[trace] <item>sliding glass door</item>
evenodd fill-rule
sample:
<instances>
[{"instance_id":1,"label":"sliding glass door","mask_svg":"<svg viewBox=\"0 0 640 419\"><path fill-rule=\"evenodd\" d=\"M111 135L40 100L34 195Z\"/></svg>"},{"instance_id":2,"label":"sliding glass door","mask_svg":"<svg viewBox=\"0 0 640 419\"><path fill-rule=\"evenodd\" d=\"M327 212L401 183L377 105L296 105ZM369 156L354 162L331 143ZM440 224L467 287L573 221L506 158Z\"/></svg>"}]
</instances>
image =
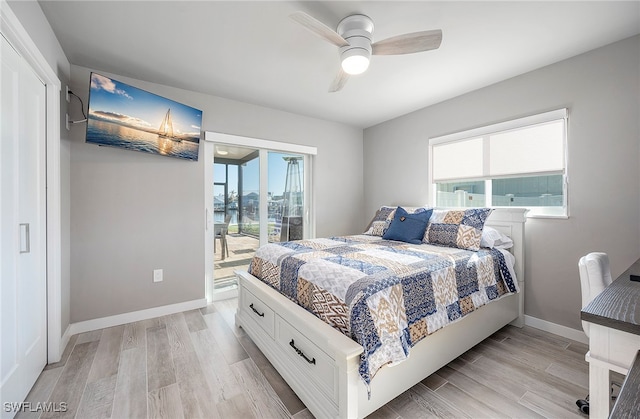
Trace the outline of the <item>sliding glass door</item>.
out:
<instances>
[{"instance_id":1,"label":"sliding glass door","mask_svg":"<svg viewBox=\"0 0 640 419\"><path fill-rule=\"evenodd\" d=\"M207 296L212 299L220 299L233 296L236 286L234 270L247 270L252 257L259 246L271 242L281 242L313 237L315 229L313 224L311 182L311 163L315 148L206 132L205 153L211 153L213 170L205 170L205 183L214 187L205 189L205 196L210 190L211 196L205 200L206 215L213 214L213 223L208 218L207 235L212 243L205 246L207 253Z\"/></svg>"}]
</instances>

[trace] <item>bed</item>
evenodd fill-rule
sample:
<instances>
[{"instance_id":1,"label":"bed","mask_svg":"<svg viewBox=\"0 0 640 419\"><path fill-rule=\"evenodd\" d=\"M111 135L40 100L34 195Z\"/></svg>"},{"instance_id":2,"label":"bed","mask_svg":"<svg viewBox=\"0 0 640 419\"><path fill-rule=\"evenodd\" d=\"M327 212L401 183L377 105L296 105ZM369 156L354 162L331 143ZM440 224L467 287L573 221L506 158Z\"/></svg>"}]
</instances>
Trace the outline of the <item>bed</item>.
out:
<instances>
[{"instance_id":1,"label":"bed","mask_svg":"<svg viewBox=\"0 0 640 419\"><path fill-rule=\"evenodd\" d=\"M318 418L332 417L351 418L365 417L492 334L502 327L510 323L520 327L524 324L523 315L524 287L524 237L525 209L507 208L492 210L482 224L510 237L514 245L509 249L516 262L511 271L517 280L513 285L519 293L508 289L496 295L493 288L486 291L488 304L478 304L474 310L419 338L412 331L399 334L400 345L382 350L379 342L370 342L360 336L361 344L346 336L359 327L360 321L351 320L353 331L340 318L331 326L304 307L304 298L296 304L297 297L306 295L298 289L304 289L305 282L301 279L293 283L266 283L246 271L236 271L239 282L239 299L235 322L243 328L309 409ZM356 247L363 253L394 252L412 260L432 253L429 245L384 240L380 237L350 236L303 242L306 246L319 247L306 253L332 253L331 259L342 252L335 242L343 240L346 247ZM256 260L267 259L274 248L260 249L252 262L252 272L269 280L269 264L260 265ZM463 256L456 247L448 258L455 261ZM355 301L363 295L361 288L357 298L353 297L353 287L345 287L351 289L351 296L344 301ZM294 243L279 246L288 252L298 244ZM424 256L425 261L417 264L434 264L430 256ZM390 354L392 362L388 364L383 356ZM437 239L442 232L435 232L430 237ZM478 255L491 253L480 248ZM433 223L428 224L425 240L428 234ZM284 257L271 255L271 258L288 259ZM296 269L307 266L299 263ZM387 227L393 217L388 216ZM376 271L366 273L375 276ZM283 273L290 268L282 267ZM275 289L284 289L284 294ZM412 313L407 319L416 317ZM297 258L305 259L305 254Z\"/></svg>"}]
</instances>

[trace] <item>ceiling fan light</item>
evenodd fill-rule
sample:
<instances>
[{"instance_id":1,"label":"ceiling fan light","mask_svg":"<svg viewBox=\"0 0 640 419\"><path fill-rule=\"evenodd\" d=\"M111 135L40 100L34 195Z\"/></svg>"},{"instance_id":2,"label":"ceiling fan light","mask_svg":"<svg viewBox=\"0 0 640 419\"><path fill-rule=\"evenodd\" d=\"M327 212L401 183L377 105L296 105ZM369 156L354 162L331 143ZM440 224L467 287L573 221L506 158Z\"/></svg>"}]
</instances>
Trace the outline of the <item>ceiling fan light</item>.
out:
<instances>
[{"instance_id":1,"label":"ceiling fan light","mask_svg":"<svg viewBox=\"0 0 640 419\"><path fill-rule=\"evenodd\" d=\"M367 70L370 61L368 51L359 49L350 49L352 50L345 51L342 56L342 69L348 74L353 75L357 75L362 73Z\"/></svg>"}]
</instances>

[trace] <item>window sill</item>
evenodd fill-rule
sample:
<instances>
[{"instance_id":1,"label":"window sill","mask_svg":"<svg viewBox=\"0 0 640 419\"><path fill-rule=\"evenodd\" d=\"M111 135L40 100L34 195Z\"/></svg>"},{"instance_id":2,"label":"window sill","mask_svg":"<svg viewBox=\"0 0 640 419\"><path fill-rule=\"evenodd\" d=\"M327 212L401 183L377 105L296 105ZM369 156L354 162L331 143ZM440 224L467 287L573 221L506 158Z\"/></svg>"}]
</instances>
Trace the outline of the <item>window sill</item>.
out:
<instances>
[{"instance_id":1,"label":"window sill","mask_svg":"<svg viewBox=\"0 0 640 419\"><path fill-rule=\"evenodd\" d=\"M554 215L534 214L527 214L527 218L536 219L568 219L570 215Z\"/></svg>"}]
</instances>

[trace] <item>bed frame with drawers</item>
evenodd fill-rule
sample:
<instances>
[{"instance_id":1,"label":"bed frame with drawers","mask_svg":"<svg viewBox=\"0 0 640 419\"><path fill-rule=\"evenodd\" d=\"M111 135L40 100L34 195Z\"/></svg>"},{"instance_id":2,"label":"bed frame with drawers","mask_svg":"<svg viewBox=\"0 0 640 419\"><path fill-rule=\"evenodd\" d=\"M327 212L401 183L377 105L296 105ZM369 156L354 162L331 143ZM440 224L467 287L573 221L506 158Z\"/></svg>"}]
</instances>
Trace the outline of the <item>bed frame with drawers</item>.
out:
<instances>
[{"instance_id":1,"label":"bed frame with drawers","mask_svg":"<svg viewBox=\"0 0 640 419\"><path fill-rule=\"evenodd\" d=\"M520 293L507 296L484 306L458 321L426 337L412 347L408 359L392 367L386 366L379 370L371 383L371 395L369 399L367 389L358 372L360 354L363 350L362 346L341 333L245 271L237 271L239 286L239 296L236 324L244 329L315 417L322 418L361 418L370 414L509 323L522 328L524 322L523 306L524 298L524 226L526 219L526 209L506 208L493 210L485 225L494 227L512 238L514 245L511 251L516 257L515 272L519 283Z\"/></svg>"}]
</instances>

